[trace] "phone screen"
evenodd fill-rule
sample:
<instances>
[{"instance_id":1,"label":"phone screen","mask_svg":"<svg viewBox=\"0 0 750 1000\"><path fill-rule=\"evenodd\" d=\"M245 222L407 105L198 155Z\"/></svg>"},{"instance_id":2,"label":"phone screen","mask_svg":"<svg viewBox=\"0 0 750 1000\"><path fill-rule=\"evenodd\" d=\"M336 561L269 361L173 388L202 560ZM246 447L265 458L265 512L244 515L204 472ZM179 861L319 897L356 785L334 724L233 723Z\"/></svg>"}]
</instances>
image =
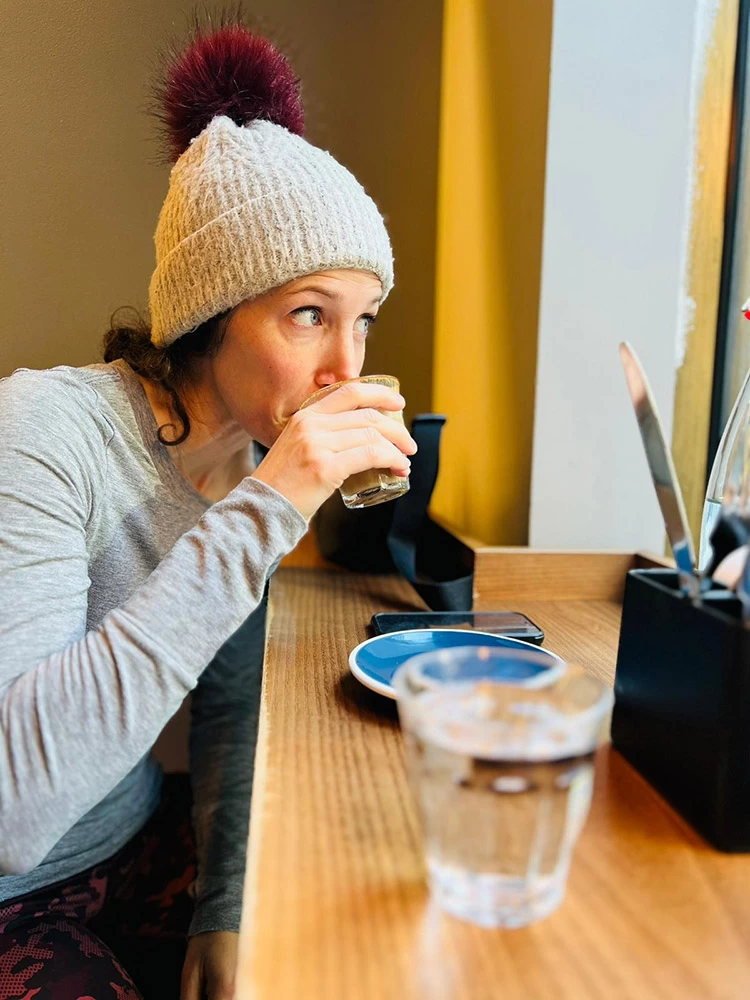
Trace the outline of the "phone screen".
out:
<instances>
[{"instance_id":1,"label":"phone screen","mask_svg":"<svg viewBox=\"0 0 750 1000\"><path fill-rule=\"evenodd\" d=\"M428 612L382 613L374 615L371 621L371 630L374 635L413 629L426 628L454 628L481 631L520 639L540 645L545 637L543 631L526 616L519 612Z\"/></svg>"}]
</instances>

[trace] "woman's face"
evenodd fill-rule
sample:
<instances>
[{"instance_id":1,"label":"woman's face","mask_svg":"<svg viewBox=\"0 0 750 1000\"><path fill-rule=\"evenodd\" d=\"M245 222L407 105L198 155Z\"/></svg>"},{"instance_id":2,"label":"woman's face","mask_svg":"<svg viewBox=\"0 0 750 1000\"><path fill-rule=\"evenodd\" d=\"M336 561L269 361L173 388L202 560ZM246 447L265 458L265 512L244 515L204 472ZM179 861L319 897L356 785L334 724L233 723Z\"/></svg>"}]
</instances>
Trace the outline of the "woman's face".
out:
<instances>
[{"instance_id":1,"label":"woman's face","mask_svg":"<svg viewBox=\"0 0 750 1000\"><path fill-rule=\"evenodd\" d=\"M359 376L364 360L367 334L377 312L382 289L380 280L371 272L343 269L322 272L297 279L237 307L231 315L218 351L206 360L213 391L225 417L237 423L263 445L270 446L278 437L287 421L305 399L325 385Z\"/></svg>"}]
</instances>

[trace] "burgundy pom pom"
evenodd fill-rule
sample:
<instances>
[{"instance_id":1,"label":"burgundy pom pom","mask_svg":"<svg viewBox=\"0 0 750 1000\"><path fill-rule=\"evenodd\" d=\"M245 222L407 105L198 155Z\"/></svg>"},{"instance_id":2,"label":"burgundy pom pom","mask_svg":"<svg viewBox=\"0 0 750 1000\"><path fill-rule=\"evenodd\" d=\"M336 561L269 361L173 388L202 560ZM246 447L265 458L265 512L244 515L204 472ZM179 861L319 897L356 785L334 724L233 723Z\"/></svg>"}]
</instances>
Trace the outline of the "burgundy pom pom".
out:
<instances>
[{"instance_id":1,"label":"burgundy pom pom","mask_svg":"<svg viewBox=\"0 0 750 1000\"><path fill-rule=\"evenodd\" d=\"M163 124L172 159L176 160L214 117L224 114L240 126L259 119L271 121L299 135L304 131L299 81L285 56L268 41L238 24L228 24L208 34L197 30L189 47L170 61L164 80L157 93L157 116Z\"/></svg>"}]
</instances>

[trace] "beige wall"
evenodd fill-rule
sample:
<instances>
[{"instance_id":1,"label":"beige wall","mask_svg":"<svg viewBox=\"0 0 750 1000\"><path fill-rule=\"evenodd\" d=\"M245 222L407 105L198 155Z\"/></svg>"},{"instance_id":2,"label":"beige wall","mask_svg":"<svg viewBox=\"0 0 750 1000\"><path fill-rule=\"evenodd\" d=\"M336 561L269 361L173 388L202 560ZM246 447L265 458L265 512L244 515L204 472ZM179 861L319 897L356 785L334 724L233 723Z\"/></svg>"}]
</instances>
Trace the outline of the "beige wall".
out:
<instances>
[{"instance_id":1,"label":"beige wall","mask_svg":"<svg viewBox=\"0 0 750 1000\"><path fill-rule=\"evenodd\" d=\"M179 0L44 0L40 5L12 0L0 7L0 36L3 40L0 76L4 107L3 126L0 292L4 335L0 340L0 377L20 366L82 365L98 359L101 338L112 310L124 303L144 307L152 260L152 233L167 183L167 168L159 165L153 123L143 112L157 49L176 31L181 34L194 4ZM375 329L366 370L389 370L401 375L412 413L431 408L435 218L441 22L442 7L438 0L387 0L374 4L328 0L265 0L251 4L255 17L286 50L303 80L309 139L328 148L357 174L387 217L396 255L397 285Z\"/></svg>"}]
</instances>

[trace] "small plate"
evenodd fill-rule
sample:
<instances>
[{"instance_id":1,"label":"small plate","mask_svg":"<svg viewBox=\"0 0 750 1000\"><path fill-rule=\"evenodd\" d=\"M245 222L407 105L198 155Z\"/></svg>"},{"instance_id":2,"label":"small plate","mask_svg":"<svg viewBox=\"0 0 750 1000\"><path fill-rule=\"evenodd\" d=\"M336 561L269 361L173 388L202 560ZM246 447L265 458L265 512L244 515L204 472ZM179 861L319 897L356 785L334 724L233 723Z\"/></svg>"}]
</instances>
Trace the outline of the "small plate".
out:
<instances>
[{"instance_id":1,"label":"small plate","mask_svg":"<svg viewBox=\"0 0 750 1000\"><path fill-rule=\"evenodd\" d=\"M410 630L382 634L366 640L353 649L349 658L350 670L363 685L391 699L395 699L395 691L390 683L397 668L410 657L423 653L461 646L483 646L487 647L526 650L548 657L550 667L561 666L565 663L561 657L534 644L521 640L473 630L439 628Z\"/></svg>"}]
</instances>

